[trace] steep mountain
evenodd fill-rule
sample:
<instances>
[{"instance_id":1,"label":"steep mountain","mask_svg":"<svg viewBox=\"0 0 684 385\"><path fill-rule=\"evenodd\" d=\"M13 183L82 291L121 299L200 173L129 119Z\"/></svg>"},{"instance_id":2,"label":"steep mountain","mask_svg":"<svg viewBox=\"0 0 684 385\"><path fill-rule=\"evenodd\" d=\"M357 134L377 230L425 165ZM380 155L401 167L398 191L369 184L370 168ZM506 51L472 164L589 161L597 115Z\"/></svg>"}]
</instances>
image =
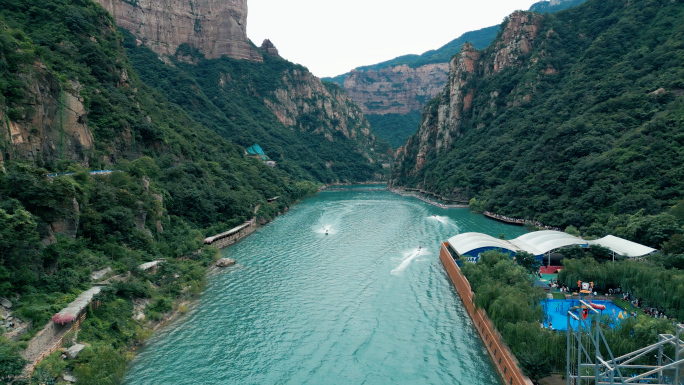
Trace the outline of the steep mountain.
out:
<instances>
[{"instance_id":1,"label":"steep mountain","mask_svg":"<svg viewBox=\"0 0 684 385\"><path fill-rule=\"evenodd\" d=\"M475 207L515 217L533 219L555 226L576 226L589 235L597 236L612 232L657 247L672 234L682 231L673 216L661 213L682 199L684 150L682 146L684 114L684 5L680 2L661 0L605 1L591 0L580 6L551 16L517 11L505 21L496 41L481 52L468 44L450 63L449 80L444 90L424 108L419 131L408 140L392 172L392 185L417 187L463 200L475 198ZM663 236L651 238L644 235L656 228Z\"/></svg>"},{"instance_id":2,"label":"steep mountain","mask_svg":"<svg viewBox=\"0 0 684 385\"><path fill-rule=\"evenodd\" d=\"M114 16L118 25L132 32L146 46L161 55L174 55L181 45L188 44L199 49L209 59L219 58L224 55L232 58L262 61L262 56L249 41L246 34L247 8L247 0L227 0L223 1L211 0L94 0Z\"/></svg>"},{"instance_id":3,"label":"steep mountain","mask_svg":"<svg viewBox=\"0 0 684 385\"><path fill-rule=\"evenodd\" d=\"M302 178L319 180L323 182L381 179L382 163L388 164L390 158L388 145L376 139L358 106L336 85L323 83L304 68L276 56L264 55L262 63L226 58L206 60L200 52L182 47L179 55L191 60L192 64L168 56L162 62L155 53L143 46L138 46L133 36L127 34L125 44L135 69L146 83L158 88L172 101L180 106L197 121L235 143L247 147L255 143L259 144L271 159L278 162L278 167Z\"/></svg>"},{"instance_id":4,"label":"steep mountain","mask_svg":"<svg viewBox=\"0 0 684 385\"><path fill-rule=\"evenodd\" d=\"M449 61L457 54L465 43L470 43L477 49L483 49L490 45L496 37L500 26L492 26L475 31L467 32L438 49L425 52L421 55L407 55L373 65L359 67L349 73L330 78L324 79L342 85L355 102L360 105L367 117L373 116L373 130L378 126L382 132L387 132L382 138L392 143L401 143L394 146L403 145L409 135L415 132L417 126L413 125L414 117L430 99L436 96L446 84ZM534 3L530 10L541 13L553 13L579 5L587 0L553 0Z\"/></svg>"}]
</instances>

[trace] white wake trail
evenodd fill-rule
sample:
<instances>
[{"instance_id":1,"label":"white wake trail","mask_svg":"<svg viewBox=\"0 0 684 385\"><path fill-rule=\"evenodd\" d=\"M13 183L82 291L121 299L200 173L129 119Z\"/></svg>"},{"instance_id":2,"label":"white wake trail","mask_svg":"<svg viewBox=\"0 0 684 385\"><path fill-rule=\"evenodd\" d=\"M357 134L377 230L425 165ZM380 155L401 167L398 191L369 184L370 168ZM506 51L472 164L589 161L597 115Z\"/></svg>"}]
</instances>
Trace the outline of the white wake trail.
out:
<instances>
[{"instance_id":1,"label":"white wake trail","mask_svg":"<svg viewBox=\"0 0 684 385\"><path fill-rule=\"evenodd\" d=\"M422 250L417 250L411 254L405 259L401 262L401 264L391 271L391 275L396 275L404 271L410 264L414 259L421 255Z\"/></svg>"}]
</instances>

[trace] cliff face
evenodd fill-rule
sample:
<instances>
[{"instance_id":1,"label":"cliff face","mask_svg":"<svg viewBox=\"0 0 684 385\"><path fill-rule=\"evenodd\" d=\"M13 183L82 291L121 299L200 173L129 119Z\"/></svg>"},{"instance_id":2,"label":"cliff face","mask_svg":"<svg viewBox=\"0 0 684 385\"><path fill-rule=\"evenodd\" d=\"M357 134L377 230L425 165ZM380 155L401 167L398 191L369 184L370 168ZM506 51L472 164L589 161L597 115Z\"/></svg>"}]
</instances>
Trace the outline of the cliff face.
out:
<instances>
[{"instance_id":1,"label":"cliff face","mask_svg":"<svg viewBox=\"0 0 684 385\"><path fill-rule=\"evenodd\" d=\"M0 140L5 151L0 152L0 167L5 160L20 159L32 160L40 163L58 159L72 160L88 167L88 151L94 147L93 135L87 125L87 115L82 98L79 93L81 86L73 81L61 88L57 78L38 61L32 68L25 70L24 79L28 85L21 105L10 109L0 104L0 121L3 128L0 132Z\"/></svg>"},{"instance_id":2,"label":"cliff face","mask_svg":"<svg viewBox=\"0 0 684 385\"><path fill-rule=\"evenodd\" d=\"M425 104L429 100L438 94L446 84L449 67L448 63L439 63L426 65L416 68L412 68L407 65L402 65L375 70L360 71L354 70L347 76L344 82L344 89L350 96L362 109L364 114L377 114L382 115L391 113L400 114L406 114L413 111L419 111Z\"/></svg>"},{"instance_id":3,"label":"cliff face","mask_svg":"<svg viewBox=\"0 0 684 385\"><path fill-rule=\"evenodd\" d=\"M420 128L416 134L409 139L404 147L398 150L398 165L403 168L402 173L415 174L421 170L431 154L438 154L449 149L452 144L461 134L459 129L463 116L470 111L477 90L471 86L474 79L483 79L494 75L511 66L523 66L534 46L543 16L526 12L515 12L510 17L499 40L487 51L478 51L470 44L465 44L459 54L451 60L447 85L435 100L425 108ZM494 91L491 96L492 104L499 95Z\"/></svg>"},{"instance_id":4,"label":"cliff face","mask_svg":"<svg viewBox=\"0 0 684 385\"><path fill-rule=\"evenodd\" d=\"M341 88L335 85L325 85L311 73L297 69L292 69L285 72L282 79L283 86L273 92L273 98L266 98L265 103L283 125L303 131L307 131L325 136L330 142L335 141L336 133L359 144L360 148L365 148L374 152L375 136L371 133L369 125L360 109ZM373 164L373 158L364 153L365 157Z\"/></svg>"},{"instance_id":5,"label":"cliff face","mask_svg":"<svg viewBox=\"0 0 684 385\"><path fill-rule=\"evenodd\" d=\"M128 30L138 38L140 44L144 44L160 55L174 55L181 44L188 44L198 49L209 59L218 58L224 55L234 58L258 61L262 60L261 54L250 44L246 35L247 0L94 0L112 14L120 26Z\"/></svg>"},{"instance_id":6,"label":"cliff face","mask_svg":"<svg viewBox=\"0 0 684 385\"><path fill-rule=\"evenodd\" d=\"M406 146L417 146L418 150L416 157L416 171L423 167L429 152L434 151L438 153L443 149L447 148L459 134L457 128L461 120L462 114L470 109L475 89L467 87L467 84L480 69L480 54L471 44L465 44L460 54L454 58L450 64L449 83L442 92L440 96L440 104L429 106L423 116L420 128L416 135L410 138Z\"/></svg>"}]
</instances>

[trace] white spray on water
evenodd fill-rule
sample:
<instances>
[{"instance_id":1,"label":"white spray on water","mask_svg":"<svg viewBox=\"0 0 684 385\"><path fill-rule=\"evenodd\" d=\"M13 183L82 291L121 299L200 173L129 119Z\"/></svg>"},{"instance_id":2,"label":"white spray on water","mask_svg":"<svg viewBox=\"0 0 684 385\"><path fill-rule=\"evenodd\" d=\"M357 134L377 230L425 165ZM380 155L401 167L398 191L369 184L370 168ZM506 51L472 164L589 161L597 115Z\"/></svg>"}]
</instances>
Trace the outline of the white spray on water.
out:
<instances>
[{"instance_id":1,"label":"white spray on water","mask_svg":"<svg viewBox=\"0 0 684 385\"><path fill-rule=\"evenodd\" d=\"M392 270L391 273L393 275L397 275L402 272L410 265L413 260L422 255L426 254L422 248L405 254L405 257L401 264Z\"/></svg>"},{"instance_id":2,"label":"white spray on water","mask_svg":"<svg viewBox=\"0 0 684 385\"><path fill-rule=\"evenodd\" d=\"M453 222L449 217L443 216L434 215L427 218L427 219L436 221L442 224L455 227L458 231L459 227L459 226L454 223Z\"/></svg>"}]
</instances>

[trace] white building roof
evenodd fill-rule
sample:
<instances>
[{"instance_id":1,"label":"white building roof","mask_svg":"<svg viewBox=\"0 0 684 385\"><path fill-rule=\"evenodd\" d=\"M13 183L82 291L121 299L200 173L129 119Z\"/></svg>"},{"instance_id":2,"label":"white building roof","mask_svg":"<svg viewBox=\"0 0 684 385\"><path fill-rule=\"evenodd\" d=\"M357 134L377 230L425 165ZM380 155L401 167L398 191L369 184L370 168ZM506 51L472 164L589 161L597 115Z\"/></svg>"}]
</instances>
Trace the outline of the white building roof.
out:
<instances>
[{"instance_id":1,"label":"white building roof","mask_svg":"<svg viewBox=\"0 0 684 385\"><path fill-rule=\"evenodd\" d=\"M618 254L628 257L640 257L657 251L656 249L614 236L610 235L597 240L588 241L589 244L596 244L605 247Z\"/></svg>"},{"instance_id":2,"label":"white building roof","mask_svg":"<svg viewBox=\"0 0 684 385\"><path fill-rule=\"evenodd\" d=\"M564 247L574 245L587 246L587 241L564 232L552 230L545 230L528 233L510 241L510 242L522 250L526 251L534 255L542 255L553 250Z\"/></svg>"},{"instance_id":3,"label":"white building roof","mask_svg":"<svg viewBox=\"0 0 684 385\"><path fill-rule=\"evenodd\" d=\"M474 232L470 232L457 235L447 240L451 247L462 256L474 250L482 248L489 248L509 250L514 252L525 251L537 256L542 255L557 249L573 245L586 246L593 244L604 246L616 253L628 257L639 257L652 253L658 250L643 245L610 235L594 241L586 241L580 238L560 231L550 230L546 230L528 233L509 241L496 238L486 234Z\"/></svg>"},{"instance_id":4,"label":"white building roof","mask_svg":"<svg viewBox=\"0 0 684 385\"><path fill-rule=\"evenodd\" d=\"M499 239L486 234L473 232L470 232L457 235L447 240L451 247L461 255L464 255L469 252L476 249L488 247L510 250L516 252L520 250L508 241Z\"/></svg>"}]
</instances>

